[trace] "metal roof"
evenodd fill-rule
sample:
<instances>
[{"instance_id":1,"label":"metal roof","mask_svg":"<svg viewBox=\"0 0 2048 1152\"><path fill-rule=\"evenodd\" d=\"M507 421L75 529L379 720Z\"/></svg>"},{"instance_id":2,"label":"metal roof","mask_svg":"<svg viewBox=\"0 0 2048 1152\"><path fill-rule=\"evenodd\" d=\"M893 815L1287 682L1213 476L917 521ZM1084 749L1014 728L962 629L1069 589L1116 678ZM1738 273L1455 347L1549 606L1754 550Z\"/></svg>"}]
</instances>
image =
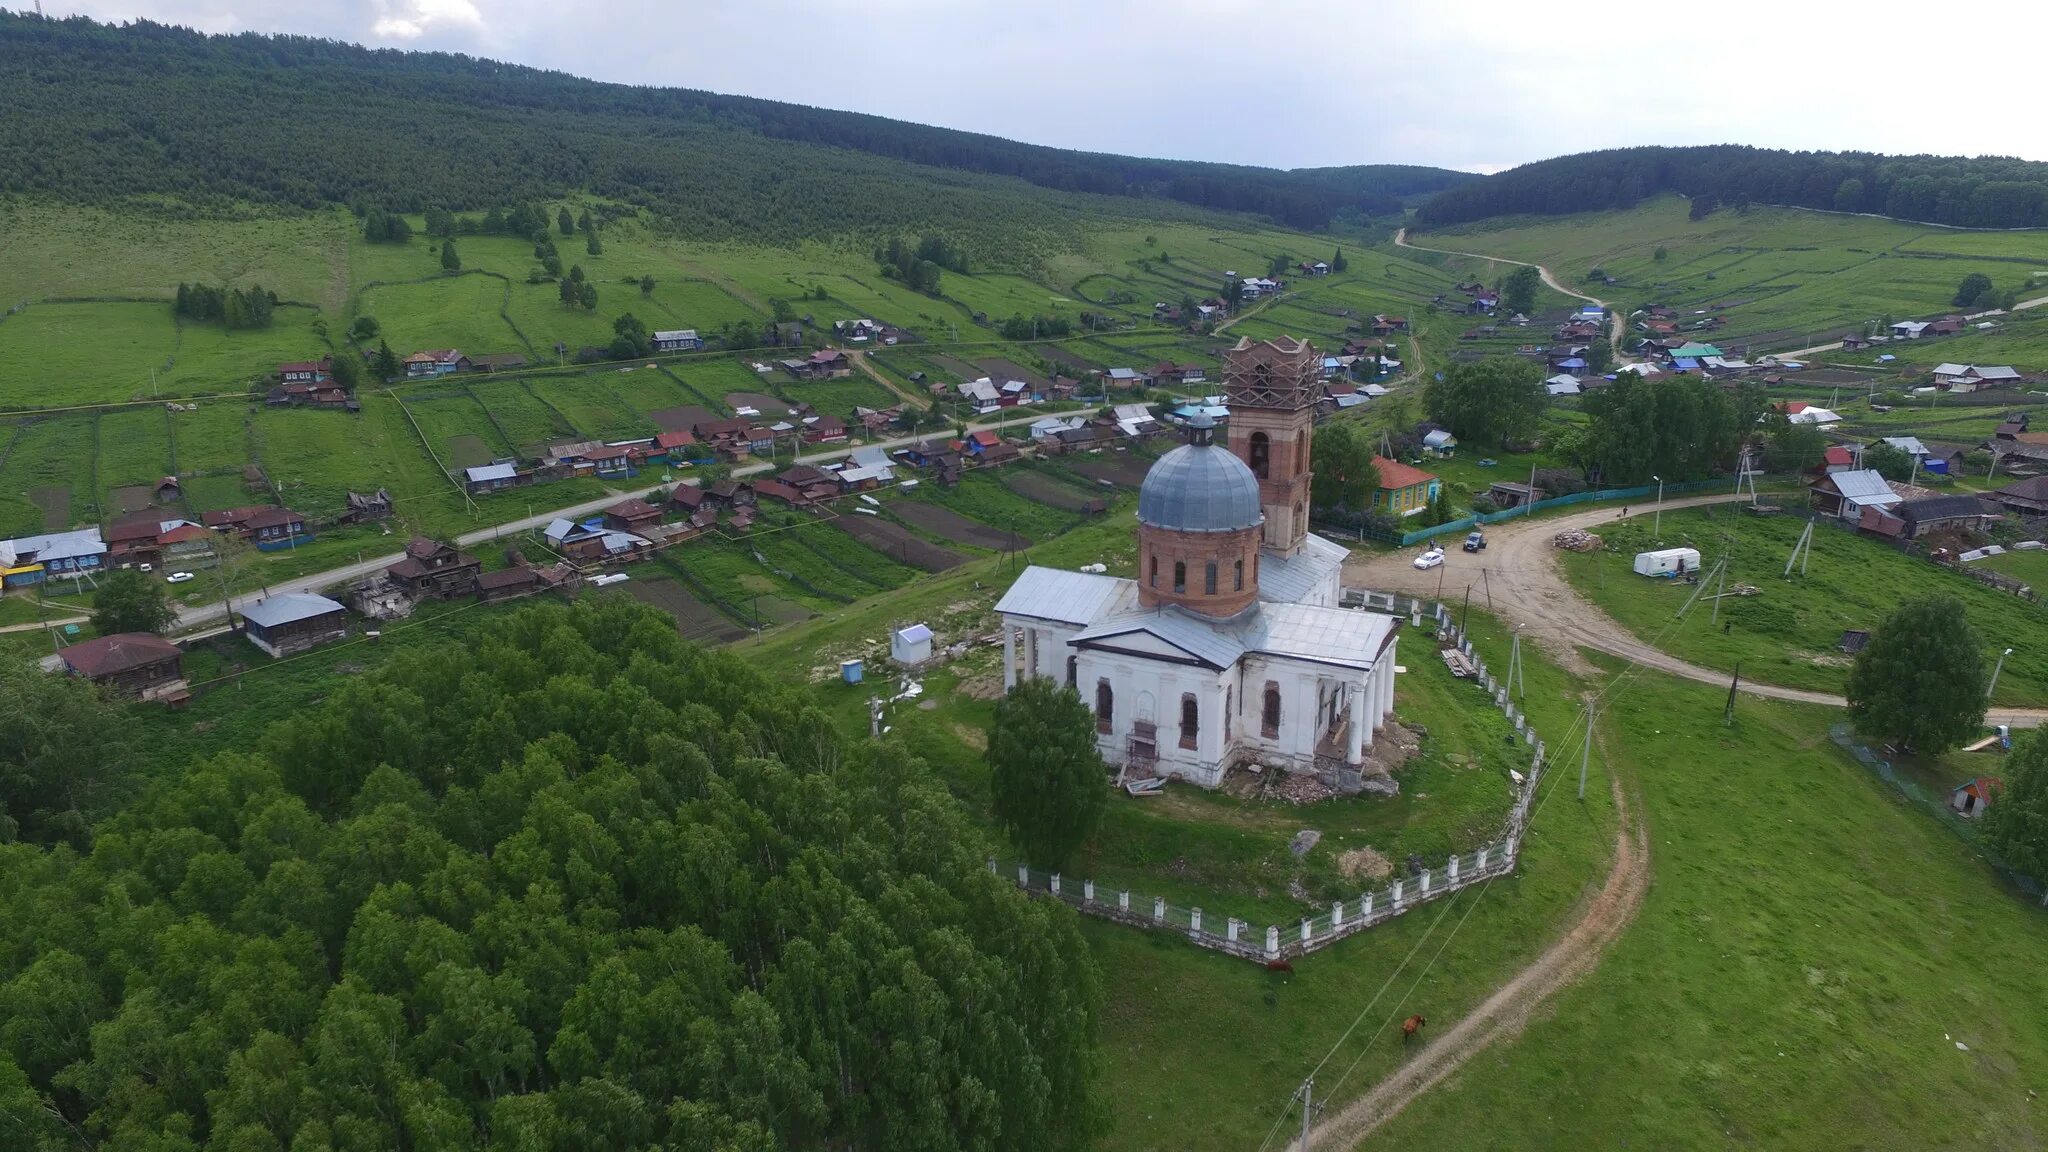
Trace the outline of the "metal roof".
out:
<instances>
[{"instance_id":1,"label":"metal roof","mask_svg":"<svg viewBox=\"0 0 2048 1152\"><path fill-rule=\"evenodd\" d=\"M515 478L517 474L516 464L511 463L496 463L488 465L465 468L465 477L472 482L481 482Z\"/></svg>"},{"instance_id":2,"label":"metal roof","mask_svg":"<svg viewBox=\"0 0 2048 1152\"><path fill-rule=\"evenodd\" d=\"M1071 643L1099 642L1137 633L1148 634L1214 668L1221 669L1231 667L1244 655L1245 649L1229 623L1198 616L1177 607L1170 606L1118 615L1087 628L1072 638Z\"/></svg>"},{"instance_id":3,"label":"metal roof","mask_svg":"<svg viewBox=\"0 0 2048 1152\"><path fill-rule=\"evenodd\" d=\"M933 637L933 633L927 625L919 623L898 630L895 635L896 640L905 643L913 643L929 642Z\"/></svg>"},{"instance_id":4,"label":"metal roof","mask_svg":"<svg viewBox=\"0 0 2048 1152\"><path fill-rule=\"evenodd\" d=\"M1023 573L998 602L997 613L1032 617L1054 622L1085 626L1136 601L1136 581L1112 576L1032 566Z\"/></svg>"},{"instance_id":5,"label":"metal roof","mask_svg":"<svg viewBox=\"0 0 2048 1152\"><path fill-rule=\"evenodd\" d=\"M95 526L76 530L28 536L0 542L0 560L12 566L17 557L32 556L32 562L44 562L105 554L106 550L99 527Z\"/></svg>"},{"instance_id":6,"label":"metal roof","mask_svg":"<svg viewBox=\"0 0 2048 1152\"><path fill-rule=\"evenodd\" d=\"M1924 457L1931 454L1927 446L1916 437L1912 436L1890 436L1882 438L1882 442L1915 457Z\"/></svg>"},{"instance_id":7,"label":"metal roof","mask_svg":"<svg viewBox=\"0 0 2048 1152\"><path fill-rule=\"evenodd\" d=\"M267 628L314 618L334 612L345 611L344 605L315 593L291 592L273 595L247 605L240 612L246 622Z\"/></svg>"},{"instance_id":8,"label":"metal roof","mask_svg":"<svg viewBox=\"0 0 2048 1152\"><path fill-rule=\"evenodd\" d=\"M1203 533L1235 531L1258 526L1263 520L1258 479L1247 465L1227 449L1212 444L1188 444L1171 451L1150 468L1140 490L1138 520L1149 526L1166 530Z\"/></svg>"},{"instance_id":9,"label":"metal roof","mask_svg":"<svg viewBox=\"0 0 2048 1152\"><path fill-rule=\"evenodd\" d=\"M1425 446L1435 448L1455 443L1455 437L1447 430L1438 429L1425 434L1422 441Z\"/></svg>"},{"instance_id":10,"label":"metal roof","mask_svg":"<svg viewBox=\"0 0 2048 1152\"><path fill-rule=\"evenodd\" d=\"M1901 498L1890 487L1887 481L1876 470L1864 469L1839 472L1830 475L1826 481L1832 483L1845 499L1860 506L1868 504L1885 505L1897 503Z\"/></svg>"},{"instance_id":11,"label":"metal roof","mask_svg":"<svg viewBox=\"0 0 2048 1152\"><path fill-rule=\"evenodd\" d=\"M1083 630L1070 643L1100 642L1143 632L1217 669L1229 668L1248 654L1311 662L1369 671L1396 624L1394 618L1366 611L1284 603L1256 605L1230 620L1213 620L1176 606L1122 613Z\"/></svg>"},{"instance_id":12,"label":"metal roof","mask_svg":"<svg viewBox=\"0 0 2048 1152\"><path fill-rule=\"evenodd\" d=\"M1263 602L1296 603L1305 599L1334 571L1339 570L1348 553L1342 546L1310 533L1305 538L1303 550L1291 557L1268 551L1261 552L1258 571L1258 595Z\"/></svg>"}]
</instances>

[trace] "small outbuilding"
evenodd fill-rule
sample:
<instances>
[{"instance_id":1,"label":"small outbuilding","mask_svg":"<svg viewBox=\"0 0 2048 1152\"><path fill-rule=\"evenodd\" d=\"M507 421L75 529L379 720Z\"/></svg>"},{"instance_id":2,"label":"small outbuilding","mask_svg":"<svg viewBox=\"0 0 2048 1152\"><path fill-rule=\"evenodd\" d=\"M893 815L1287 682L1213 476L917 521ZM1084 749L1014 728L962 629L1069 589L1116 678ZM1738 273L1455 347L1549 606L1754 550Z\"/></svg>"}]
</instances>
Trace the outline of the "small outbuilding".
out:
<instances>
[{"instance_id":1,"label":"small outbuilding","mask_svg":"<svg viewBox=\"0 0 2048 1152\"><path fill-rule=\"evenodd\" d=\"M1973 819L1981 817L1991 804L1995 794L2003 784L1998 777L1977 777L1963 783L1952 790L1949 802L1950 809L1965 817Z\"/></svg>"},{"instance_id":2,"label":"small outbuilding","mask_svg":"<svg viewBox=\"0 0 2048 1152\"><path fill-rule=\"evenodd\" d=\"M912 666L927 662L932 658L934 637L930 628L921 622L904 627L891 632L891 661L899 665Z\"/></svg>"},{"instance_id":3,"label":"small outbuilding","mask_svg":"<svg viewBox=\"0 0 2048 1152\"><path fill-rule=\"evenodd\" d=\"M1697 573L1700 567L1701 555L1697 549L1685 547L1640 552L1635 556L1633 570L1636 574L1654 577L1680 577L1690 573Z\"/></svg>"}]
</instances>

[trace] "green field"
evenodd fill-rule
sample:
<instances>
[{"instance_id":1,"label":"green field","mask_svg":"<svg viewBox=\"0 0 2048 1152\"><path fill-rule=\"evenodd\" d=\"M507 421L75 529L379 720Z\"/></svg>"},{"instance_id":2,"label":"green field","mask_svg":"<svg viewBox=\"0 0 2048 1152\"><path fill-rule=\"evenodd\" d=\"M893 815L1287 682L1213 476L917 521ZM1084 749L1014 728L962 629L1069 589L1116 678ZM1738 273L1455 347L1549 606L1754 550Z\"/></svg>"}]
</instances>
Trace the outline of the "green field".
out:
<instances>
[{"instance_id":1,"label":"green field","mask_svg":"<svg viewBox=\"0 0 2048 1152\"><path fill-rule=\"evenodd\" d=\"M1667 512L1662 517L1662 546L1694 546L1708 567L1725 553L1732 557L1726 583L1755 585L1758 595L1726 597L1717 623L1704 605L1673 626L1674 614L1694 588L1632 574L1632 555L1649 546L1650 521L1640 516L1602 530L1606 550L1584 554L1561 552L1557 556L1574 587L1638 637L1656 636L1663 650L1710 668L1730 670L1739 659L1746 680L1840 693L1850 661L1835 649L1845 629L1875 630L1892 608L1907 598L1939 593L1962 599L1989 659L1998 647L2014 647L1996 688L1998 703L2029 706L2048 696L2048 617L2020 600L1826 522L1816 525L1806 576L1783 577L1784 566L1806 521L1802 514L1759 518L1726 507Z\"/></svg>"},{"instance_id":2,"label":"green field","mask_svg":"<svg viewBox=\"0 0 2048 1152\"><path fill-rule=\"evenodd\" d=\"M1711 338L1724 347L1795 348L1832 341L1845 331L1889 315L1901 318L1945 312L1960 280L1974 271L1985 273L2001 288L2021 285L2037 267L2048 267L2048 232L2008 232L1990 236L1877 219L1777 208L1723 209L1700 221L1689 220L1687 201L1666 196L1631 210L1540 219L1512 218L1412 237L1412 242L1542 263L1567 284L1577 284L1596 266L1620 284L1590 285L1581 289L1628 306L1659 301L1687 313L1708 309L1724 317L1728 327Z\"/></svg>"}]
</instances>

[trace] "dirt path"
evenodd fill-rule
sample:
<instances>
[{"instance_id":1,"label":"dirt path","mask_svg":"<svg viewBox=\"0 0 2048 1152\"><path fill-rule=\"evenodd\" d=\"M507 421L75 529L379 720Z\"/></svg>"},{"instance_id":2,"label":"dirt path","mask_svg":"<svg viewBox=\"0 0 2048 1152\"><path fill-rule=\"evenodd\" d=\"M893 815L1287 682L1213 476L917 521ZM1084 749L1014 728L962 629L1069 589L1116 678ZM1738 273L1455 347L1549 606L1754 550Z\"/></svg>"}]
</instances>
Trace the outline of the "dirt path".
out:
<instances>
[{"instance_id":1,"label":"dirt path","mask_svg":"<svg viewBox=\"0 0 2048 1152\"><path fill-rule=\"evenodd\" d=\"M1837 341L1777 354L1782 357L1799 357L1822 352L1839 350L1843 347L1841 341ZM2048 305L2048 295L2015 303L2010 313ZM2008 310L1993 310L1965 315L1964 320L1975 320L1990 317L2009 314Z\"/></svg>"},{"instance_id":2,"label":"dirt path","mask_svg":"<svg viewBox=\"0 0 2048 1152\"><path fill-rule=\"evenodd\" d=\"M873 366L867 359L863 349L850 349L847 354L855 366L875 382L883 387L905 404L917 408L929 408L933 402L930 397L919 398L911 395Z\"/></svg>"},{"instance_id":3,"label":"dirt path","mask_svg":"<svg viewBox=\"0 0 2048 1152\"><path fill-rule=\"evenodd\" d=\"M1505 608L1506 616L1576 672L1589 670L1577 650L1590 649L1697 682L1726 685L1730 673L1689 663L1643 642L1573 590L1563 576L1551 540L1556 533L1575 528L1596 531L1615 520L1623 509L1607 506L1547 518L1511 520L1487 526L1487 552L1473 554L1449 550L1443 567L1429 571L1415 571L1408 551L1354 556L1345 564L1345 585L1450 600L1461 598L1469 584L1475 600ZM1744 681L1742 691L1754 696L1845 708L1845 700L1834 694ZM2048 709L1993 709L1985 722L2035 728L2048 719ZM1675 509L1747 499L1729 494L1666 499L1664 507Z\"/></svg>"},{"instance_id":4,"label":"dirt path","mask_svg":"<svg viewBox=\"0 0 2048 1152\"><path fill-rule=\"evenodd\" d=\"M1574 924L1540 956L1454 1025L1438 1034L1386 1078L1310 1131L1310 1148L1351 1149L1413 1101L1455 1073L1466 1061L1489 1047L1515 1039L1561 990L1588 972L1638 913L1650 882L1649 847L1642 821L1633 818L1617 778L1610 781L1618 819L1611 867L1601 889Z\"/></svg>"},{"instance_id":5,"label":"dirt path","mask_svg":"<svg viewBox=\"0 0 2048 1152\"><path fill-rule=\"evenodd\" d=\"M1626 337L1626 319L1602 299L1573 290L1562 283L1544 265L1479 253L1428 247L1409 243L1404 228L1397 231L1393 239L1395 246L1535 268L1546 286L1564 295L1597 305L1608 312L1610 332L1610 344L1618 363L1628 362L1622 347Z\"/></svg>"}]
</instances>

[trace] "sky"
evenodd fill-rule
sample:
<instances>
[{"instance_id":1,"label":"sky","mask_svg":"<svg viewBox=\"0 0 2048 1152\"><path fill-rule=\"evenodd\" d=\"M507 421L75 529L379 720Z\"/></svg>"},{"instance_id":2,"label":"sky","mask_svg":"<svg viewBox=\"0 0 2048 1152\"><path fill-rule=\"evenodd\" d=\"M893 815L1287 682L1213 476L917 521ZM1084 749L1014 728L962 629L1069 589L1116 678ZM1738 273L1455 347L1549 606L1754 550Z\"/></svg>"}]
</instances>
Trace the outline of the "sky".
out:
<instances>
[{"instance_id":1,"label":"sky","mask_svg":"<svg viewBox=\"0 0 2048 1152\"><path fill-rule=\"evenodd\" d=\"M2034 75L2042 66L2033 49L2048 23L2036 0L1987 0L1954 17L1893 0L1723 0L1711 5L1385 0L708 0L43 0L46 13L123 20L143 18L211 31L291 32L384 47L455 51L616 82L693 88L851 110L1067 148L1284 167L1403 162L1488 172L1555 155L1628 145L1737 143L1796 149L2048 157L2048 127L1995 79Z\"/></svg>"}]
</instances>

